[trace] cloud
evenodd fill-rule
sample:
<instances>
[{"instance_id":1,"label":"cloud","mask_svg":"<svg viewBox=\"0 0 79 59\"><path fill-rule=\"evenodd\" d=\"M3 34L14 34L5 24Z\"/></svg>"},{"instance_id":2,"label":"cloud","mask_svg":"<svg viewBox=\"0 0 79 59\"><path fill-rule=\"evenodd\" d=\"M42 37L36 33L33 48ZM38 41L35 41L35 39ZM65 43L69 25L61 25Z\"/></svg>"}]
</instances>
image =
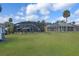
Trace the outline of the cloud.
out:
<instances>
[{"instance_id":1,"label":"cloud","mask_svg":"<svg viewBox=\"0 0 79 59\"><path fill-rule=\"evenodd\" d=\"M36 4L31 4L27 6L26 9L26 14L31 14L37 12L37 9Z\"/></svg>"},{"instance_id":2,"label":"cloud","mask_svg":"<svg viewBox=\"0 0 79 59\"><path fill-rule=\"evenodd\" d=\"M28 15L30 16L26 16L26 21L35 21L39 20L39 16L37 15Z\"/></svg>"},{"instance_id":3,"label":"cloud","mask_svg":"<svg viewBox=\"0 0 79 59\"><path fill-rule=\"evenodd\" d=\"M73 4L68 3L70 4L66 3L56 3L52 4L54 12L55 11L63 9L69 9L67 8L73 5Z\"/></svg>"},{"instance_id":4,"label":"cloud","mask_svg":"<svg viewBox=\"0 0 79 59\"><path fill-rule=\"evenodd\" d=\"M22 16L25 14L22 12L18 12L17 15Z\"/></svg>"},{"instance_id":5,"label":"cloud","mask_svg":"<svg viewBox=\"0 0 79 59\"><path fill-rule=\"evenodd\" d=\"M58 21L66 21L66 19L62 16L60 16L58 17L53 20L52 19L52 23ZM68 23L73 21L75 20L73 20L70 18L69 17L67 21Z\"/></svg>"},{"instance_id":6,"label":"cloud","mask_svg":"<svg viewBox=\"0 0 79 59\"><path fill-rule=\"evenodd\" d=\"M25 7L21 7L20 11L24 11L25 9Z\"/></svg>"},{"instance_id":7,"label":"cloud","mask_svg":"<svg viewBox=\"0 0 79 59\"><path fill-rule=\"evenodd\" d=\"M59 20L62 19L62 16L58 16L60 17L57 17L51 20L51 21L49 22L54 23Z\"/></svg>"},{"instance_id":8,"label":"cloud","mask_svg":"<svg viewBox=\"0 0 79 59\"><path fill-rule=\"evenodd\" d=\"M52 22L60 21L64 20L65 22L65 18L62 16L58 16L60 17L56 17L53 21L52 19Z\"/></svg>"},{"instance_id":9,"label":"cloud","mask_svg":"<svg viewBox=\"0 0 79 59\"><path fill-rule=\"evenodd\" d=\"M29 4L26 8L26 14L31 14L36 13L40 10L42 10L40 9L46 10L47 8L47 6L51 5L49 3L45 4L47 3L39 3L37 4ZM45 8L46 8L46 9L45 9Z\"/></svg>"},{"instance_id":10,"label":"cloud","mask_svg":"<svg viewBox=\"0 0 79 59\"><path fill-rule=\"evenodd\" d=\"M17 20L20 19L20 16L15 16L16 21Z\"/></svg>"},{"instance_id":11,"label":"cloud","mask_svg":"<svg viewBox=\"0 0 79 59\"><path fill-rule=\"evenodd\" d=\"M7 17L3 18L5 17L0 17L0 23L3 23L7 21Z\"/></svg>"},{"instance_id":12,"label":"cloud","mask_svg":"<svg viewBox=\"0 0 79 59\"><path fill-rule=\"evenodd\" d=\"M75 21L77 25L79 22L79 9L75 10L72 14L71 12L69 19L68 17L69 20L67 21L71 22Z\"/></svg>"},{"instance_id":13,"label":"cloud","mask_svg":"<svg viewBox=\"0 0 79 59\"><path fill-rule=\"evenodd\" d=\"M75 15L79 15L79 9L77 9L74 13Z\"/></svg>"},{"instance_id":14,"label":"cloud","mask_svg":"<svg viewBox=\"0 0 79 59\"><path fill-rule=\"evenodd\" d=\"M36 4L29 4L26 8L26 15L34 15L40 13L38 14L45 16L46 18L48 14L49 16L51 12L50 10L55 11L64 9L69 7L73 5L74 4L61 3L38 3Z\"/></svg>"},{"instance_id":15,"label":"cloud","mask_svg":"<svg viewBox=\"0 0 79 59\"><path fill-rule=\"evenodd\" d=\"M21 20L25 20L25 17L21 17Z\"/></svg>"},{"instance_id":16,"label":"cloud","mask_svg":"<svg viewBox=\"0 0 79 59\"><path fill-rule=\"evenodd\" d=\"M18 16L14 16L14 23L16 23L26 21L26 18L23 16L22 16L16 15Z\"/></svg>"},{"instance_id":17,"label":"cloud","mask_svg":"<svg viewBox=\"0 0 79 59\"><path fill-rule=\"evenodd\" d=\"M42 9L40 9L40 14L43 15L49 15L50 13L50 11L44 8Z\"/></svg>"},{"instance_id":18,"label":"cloud","mask_svg":"<svg viewBox=\"0 0 79 59\"><path fill-rule=\"evenodd\" d=\"M26 8L26 14L30 14L37 13L40 9L40 11L43 10L41 11L45 10L43 11L49 11L50 8L52 11L55 11L67 8L73 5L74 4L61 3L38 3L36 4L29 4Z\"/></svg>"},{"instance_id":19,"label":"cloud","mask_svg":"<svg viewBox=\"0 0 79 59\"><path fill-rule=\"evenodd\" d=\"M66 19L62 16L61 16L56 19L58 20L64 20Z\"/></svg>"},{"instance_id":20,"label":"cloud","mask_svg":"<svg viewBox=\"0 0 79 59\"><path fill-rule=\"evenodd\" d=\"M47 20L51 17L47 15L48 16L41 17L45 20Z\"/></svg>"},{"instance_id":21,"label":"cloud","mask_svg":"<svg viewBox=\"0 0 79 59\"><path fill-rule=\"evenodd\" d=\"M8 21L11 16L0 16L0 23L3 23Z\"/></svg>"},{"instance_id":22,"label":"cloud","mask_svg":"<svg viewBox=\"0 0 79 59\"><path fill-rule=\"evenodd\" d=\"M79 18L75 20L75 24L79 24Z\"/></svg>"},{"instance_id":23,"label":"cloud","mask_svg":"<svg viewBox=\"0 0 79 59\"><path fill-rule=\"evenodd\" d=\"M49 16L50 12L48 9L49 4L50 5L49 3L45 4L47 3L40 3L36 4L31 4L26 7L26 19L30 21L33 21L31 20L36 21L40 19L40 20L44 19L41 17L41 19L38 14L38 13L43 16L45 16L44 18L46 18L48 14Z\"/></svg>"},{"instance_id":24,"label":"cloud","mask_svg":"<svg viewBox=\"0 0 79 59\"><path fill-rule=\"evenodd\" d=\"M25 11L25 7L21 7L20 9L16 14L16 15L21 16L26 16L24 15L26 10Z\"/></svg>"},{"instance_id":25,"label":"cloud","mask_svg":"<svg viewBox=\"0 0 79 59\"><path fill-rule=\"evenodd\" d=\"M25 11L25 7L21 7L21 8L16 14L14 17L14 22L16 23L21 22L26 20L25 15L26 17L25 13L26 9Z\"/></svg>"}]
</instances>

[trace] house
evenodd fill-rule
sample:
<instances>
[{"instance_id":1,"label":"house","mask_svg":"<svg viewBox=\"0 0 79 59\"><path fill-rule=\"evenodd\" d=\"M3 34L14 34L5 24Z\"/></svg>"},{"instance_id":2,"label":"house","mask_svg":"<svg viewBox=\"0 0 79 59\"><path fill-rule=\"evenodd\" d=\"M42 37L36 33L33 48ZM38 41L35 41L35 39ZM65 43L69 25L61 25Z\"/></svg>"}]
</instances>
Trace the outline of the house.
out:
<instances>
[{"instance_id":1,"label":"house","mask_svg":"<svg viewBox=\"0 0 79 59\"><path fill-rule=\"evenodd\" d=\"M67 23L63 21L58 21L58 22L51 24L47 25L47 30L50 31L56 31L63 32L68 31L66 32L71 31L79 31L79 26L76 25L72 23Z\"/></svg>"},{"instance_id":2,"label":"house","mask_svg":"<svg viewBox=\"0 0 79 59\"><path fill-rule=\"evenodd\" d=\"M4 24L0 24L0 41L1 41L5 39L5 29L3 25Z\"/></svg>"},{"instance_id":3,"label":"house","mask_svg":"<svg viewBox=\"0 0 79 59\"><path fill-rule=\"evenodd\" d=\"M40 29L37 24L37 22L26 21L28 22L24 22L16 23L15 26L15 32L39 32L40 30Z\"/></svg>"}]
</instances>

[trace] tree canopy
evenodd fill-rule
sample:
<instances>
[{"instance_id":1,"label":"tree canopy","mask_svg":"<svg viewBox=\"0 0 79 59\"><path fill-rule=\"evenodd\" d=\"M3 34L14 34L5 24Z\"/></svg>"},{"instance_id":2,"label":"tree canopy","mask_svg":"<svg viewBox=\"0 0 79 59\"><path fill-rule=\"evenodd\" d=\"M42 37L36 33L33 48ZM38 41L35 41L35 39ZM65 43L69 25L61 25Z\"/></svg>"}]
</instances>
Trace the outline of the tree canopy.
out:
<instances>
[{"instance_id":1,"label":"tree canopy","mask_svg":"<svg viewBox=\"0 0 79 59\"><path fill-rule=\"evenodd\" d=\"M70 11L68 10L64 10L63 15L64 18L66 18L70 16Z\"/></svg>"}]
</instances>

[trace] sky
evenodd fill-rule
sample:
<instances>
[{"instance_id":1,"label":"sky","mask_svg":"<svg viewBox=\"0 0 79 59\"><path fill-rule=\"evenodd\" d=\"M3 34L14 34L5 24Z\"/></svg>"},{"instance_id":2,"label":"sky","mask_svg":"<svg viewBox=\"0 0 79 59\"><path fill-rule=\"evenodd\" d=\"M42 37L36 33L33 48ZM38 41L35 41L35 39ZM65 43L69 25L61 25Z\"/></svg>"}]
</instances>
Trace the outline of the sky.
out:
<instances>
[{"instance_id":1,"label":"sky","mask_svg":"<svg viewBox=\"0 0 79 59\"><path fill-rule=\"evenodd\" d=\"M51 22L51 23L55 22L59 20L65 20L65 18L63 16L63 11L67 9L68 10L70 11L70 17L68 17L68 22L72 22L75 21L77 25L78 23L79 25L79 3L2 3L0 4L2 8L2 11L0 13L0 23L4 23L4 22L8 21L9 18L13 18L13 22L16 23L24 21L40 21L45 20L47 22Z\"/></svg>"}]
</instances>

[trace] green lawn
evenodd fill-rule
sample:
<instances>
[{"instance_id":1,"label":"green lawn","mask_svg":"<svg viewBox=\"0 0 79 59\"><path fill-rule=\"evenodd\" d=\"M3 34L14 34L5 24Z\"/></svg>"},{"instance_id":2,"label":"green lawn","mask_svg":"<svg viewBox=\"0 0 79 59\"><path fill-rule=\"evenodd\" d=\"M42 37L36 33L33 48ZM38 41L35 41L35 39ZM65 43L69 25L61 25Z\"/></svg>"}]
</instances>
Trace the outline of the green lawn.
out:
<instances>
[{"instance_id":1,"label":"green lawn","mask_svg":"<svg viewBox=\"0 0 79 59\"><path fill-rule=\"evenodd\" d=\"M4 42L0 42L0 55L16 55L14 56L18 55L21 56L19 55L26 56L70 56L75 55L79 56L79 32L48 32L46 33L32 33L20 34L16 34L6 35L7 40Z\"/></svg>"}]
</instances>

